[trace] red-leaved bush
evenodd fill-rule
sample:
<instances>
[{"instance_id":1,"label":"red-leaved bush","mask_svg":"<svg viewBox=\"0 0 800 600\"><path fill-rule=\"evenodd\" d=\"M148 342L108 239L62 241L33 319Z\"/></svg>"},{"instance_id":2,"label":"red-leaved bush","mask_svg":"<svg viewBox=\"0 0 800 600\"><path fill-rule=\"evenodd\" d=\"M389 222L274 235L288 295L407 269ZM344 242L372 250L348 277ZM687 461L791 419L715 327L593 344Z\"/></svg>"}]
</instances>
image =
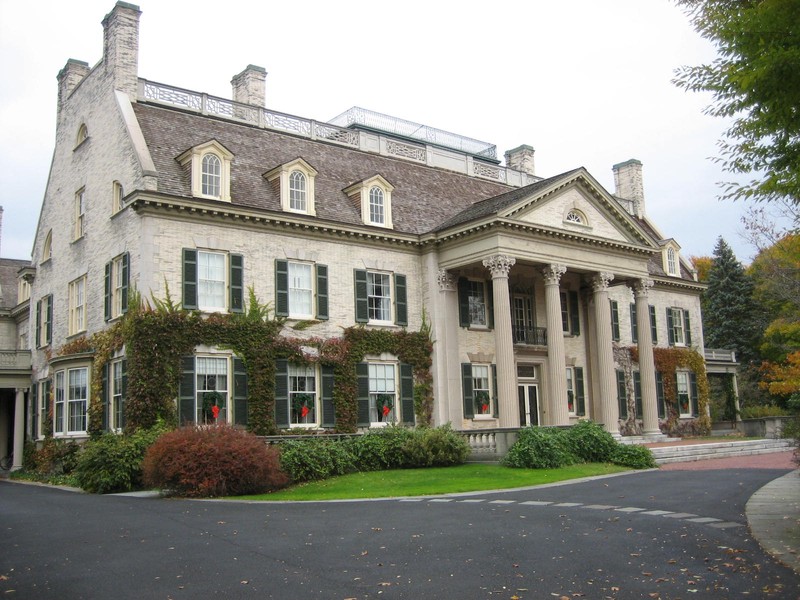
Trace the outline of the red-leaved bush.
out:
<instances>
[{"instance_id":1,"label":"red-leaved bush","mask_svg":"<svg viewBox=\"0 0 800 600\"><path fill-rule=\"evenodd\" d=\"M280 468L279 451L268 446L254 435L227 425L214 425L198 427L183 427L163 435L148 449L143 462L143 478L146 485L164 490L170 494L187 497L214 497L261 493L287 485L288 477Z\"/></svg>"}]
</instances>

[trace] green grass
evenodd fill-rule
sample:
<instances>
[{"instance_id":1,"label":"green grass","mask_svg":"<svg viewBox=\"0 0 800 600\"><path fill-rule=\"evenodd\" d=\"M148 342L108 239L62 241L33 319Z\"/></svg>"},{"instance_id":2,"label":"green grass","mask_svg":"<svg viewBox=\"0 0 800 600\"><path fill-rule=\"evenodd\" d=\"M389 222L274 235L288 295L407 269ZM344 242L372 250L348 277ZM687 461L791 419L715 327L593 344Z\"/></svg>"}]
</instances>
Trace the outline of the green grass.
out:
<instances>
[{"instance_id":1,"label":"green grass","mask_svg":"<svg viewBox=\"0 0 800 600\"><path fill-rule=\"evenodd\" d=\"M236 499L303 501L434 495L532 486L578 478L623 472L630 469L610 464L589 463L556 469L515 469L495 465L471 464L442 468L408 469L359 473L350 474L321 481L303 484L272 493L240 497Z\"/></svg>"}]
</instances>

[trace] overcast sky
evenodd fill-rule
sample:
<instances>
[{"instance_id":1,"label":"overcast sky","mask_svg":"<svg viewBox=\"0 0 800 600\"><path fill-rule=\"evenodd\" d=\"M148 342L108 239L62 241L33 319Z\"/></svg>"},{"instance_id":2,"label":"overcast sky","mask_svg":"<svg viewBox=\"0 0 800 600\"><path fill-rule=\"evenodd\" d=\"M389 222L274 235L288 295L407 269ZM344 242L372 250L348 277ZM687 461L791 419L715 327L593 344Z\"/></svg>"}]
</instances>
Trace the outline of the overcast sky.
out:
<instances>
[{"instance_id":1,"label":"overcast sky","mask_svg":"<svg viewBox=\"0 0 800 600\"><path fill-rule=\"evenodd\" d=\"M582 165L609 191L614 192L612 165L634 157L642 161L647 212L664 234L677 240L684 255L711 255L717 237L723 235L741 261L748 263L755 251L740 236L745 203L717 200L724 174L711 159L726 123L701 114L710 97L683 92L670 83L677 66L712 61L714 48L693 31L685 15L670 0L539 0L490 2L411 0L401 2L309 1L300 3L229 0L141 0L139 77L230 98L230 78L251 63L267 69L267 108L325 122L355 105L495 144L499 155L523 143L535 147L537 175L548 177ZM0 204L4 208L0 251L5 258L29 258L53 149L57 92L56 75L70 57L94 65L102 56L102 18L113 8L114 0L0 0L0 165Z\"/></svg>"}]
</instances>

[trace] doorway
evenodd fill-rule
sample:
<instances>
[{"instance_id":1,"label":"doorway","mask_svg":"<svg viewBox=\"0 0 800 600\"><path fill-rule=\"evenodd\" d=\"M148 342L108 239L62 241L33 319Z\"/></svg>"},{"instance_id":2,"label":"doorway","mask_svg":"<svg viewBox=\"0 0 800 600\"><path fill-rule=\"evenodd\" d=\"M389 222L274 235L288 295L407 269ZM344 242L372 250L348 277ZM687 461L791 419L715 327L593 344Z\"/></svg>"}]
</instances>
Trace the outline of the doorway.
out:
<instances>
[{"instance_id":1,"label":"doorway","mask_svg":"<svg viewBox=\"0 0 800 600\"><path fill-rule=\"evenodd\" d=\"M529 383L523 383L518 385L518 392L520 419L520 427L531 426L539 426L538 388L537 384Z\"/></svg>"}]
</instances>

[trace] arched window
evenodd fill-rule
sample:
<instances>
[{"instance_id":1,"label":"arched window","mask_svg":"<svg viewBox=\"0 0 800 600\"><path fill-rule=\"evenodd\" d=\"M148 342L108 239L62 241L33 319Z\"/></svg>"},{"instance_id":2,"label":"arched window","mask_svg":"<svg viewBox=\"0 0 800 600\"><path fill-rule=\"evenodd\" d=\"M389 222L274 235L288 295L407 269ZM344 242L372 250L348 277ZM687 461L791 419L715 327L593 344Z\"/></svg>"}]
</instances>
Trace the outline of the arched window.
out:
<instances>
[{"instance_id":1,"label":"arched window","mask_svg":"<svg viewBox=\"0 0 800 600\"><path fill-rule=\"evenodd\" d=\"M49 260L52 256L52 229L47 233L43 247L41 261L42 262Z\"/></svg>"},{"instance_id":2,"label":"arched window","mask_svg":"<svg viewBox=\"0 0 800 600\"><path fill-rule=\"evenodd\" d=\"M112 185L112 214L116 213L122 209L122 199L124 196L123 187L119 181L114 181Z\"/></svg>"},{"instance_id":3,"label":"arched window","mask_svg":"<svg viewBox=\"0 0 800 600\"><path fill-rule=\"evenodd\" d=\"M221 194L221 160L214 154L206 154L202 160L202 179L201 183L202 187L202 195L219 198Z\"/></svg>"},{"instance_id":4,"label":"arched window","mask_svg":"<svg viewBox=\"0 0 800 600\"><path fill-rule=\"evenodd\" d=\"M85 141L88 137L88 130L85 124L81 124L77 132L75 145L78 146Z\"/></svg>"},{"instance_id":5,"label":"arched window","mask_svg":"<svg viewBox=\"0 0 800 600\"><path fill-rule=\"evenodd\" d=\"M586 225L587 223L585 218L583 214L579 211L575 209L570 209L565 217L565 221L569 223L573 223L577 224Z\"/></svg>"},{"instance_id":6,"label":"arched window","mask_svg":"<svg viewBox=\"0 0 800 600\"><path fill-rule=\"evenodd\" d=\"M305 175L299 171L292 171L289 177L289 206L291 210L306 212L307 208L306 181Z\"/></svg>"},{"instance_id":7,"label":"arched window","mask_svg":"<svg viewBox=\"0 0 800 600\"><path fill-rule=\"evenodd\" d=\"M369 205L370 223L379 224L383 225L385 221L384 193L382 189L374 185L369 192Z\"/></svg>"},{"instance_id":8,"label":"arched window","mask_svg":"<svg viewBox=\"0 0 800 600\"><path fill-rule=\"evenodd\" d=\"M673 275L678 275L678 264L677 254L674 249L670 247L667 251L667 264L668 274Z\"/></svg>"}]
</instances>

